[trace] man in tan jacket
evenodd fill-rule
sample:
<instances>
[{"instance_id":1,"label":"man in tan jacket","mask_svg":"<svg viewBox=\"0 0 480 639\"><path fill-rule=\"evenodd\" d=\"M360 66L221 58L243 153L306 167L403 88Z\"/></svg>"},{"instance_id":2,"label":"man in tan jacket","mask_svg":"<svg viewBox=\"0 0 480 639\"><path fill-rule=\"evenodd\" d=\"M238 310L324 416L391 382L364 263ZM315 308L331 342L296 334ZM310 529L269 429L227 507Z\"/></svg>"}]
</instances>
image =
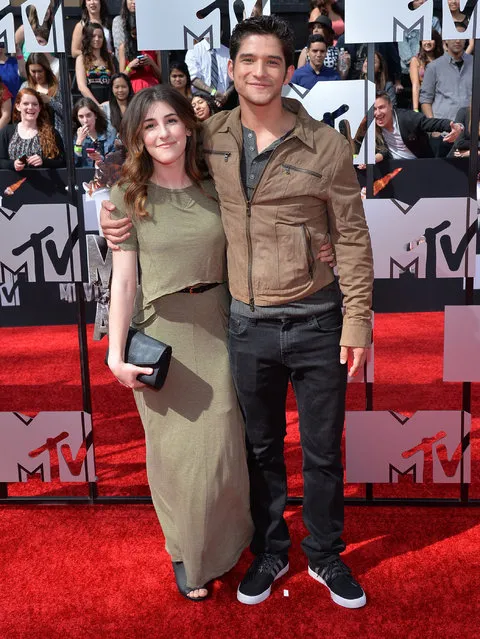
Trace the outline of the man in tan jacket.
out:
<instances>
[{"instance_id":1,"label":"man in tan jacket","mask_svg":"<svg viewBox=\"0 0 480 639\"><path fill-rule=\"evenodd\" d=\"M328 588L335 603L351 609L366 605L365 593L338 555L346 548L341 538L344 518L341 449L347 376L356 374L364 362L371 339L371 302L373 270L370 240L348 142L332 128L311 118L297 101L281 99L282 86L288 83L293 73L293 32L286 22L272 15L247 19L236 26L231 39L229 72L239 96L240 108L215 115L204 126L204 151L219 196L223 223L228 242L227 257L230 290L233 298L229 328L229 344L232 372L245 420L251 491L251 508L255 531L250 550L257 555L237 590L238 600L246 604L258 604L269 596L273 582L288 571L289 532L283 516L287 493L283 448L286 429L285 408L288 381L293 385L298 405L303 456L304 494L303 517L310 535L301 543L308 559L308 574ZM316 258L329 233L334 247L346 313L342 318L340 289L329 264ZM101 222L107 240L123 232L105 210ZM347 372L349 350L354 358Z\"/></svg>"}]
</instances>

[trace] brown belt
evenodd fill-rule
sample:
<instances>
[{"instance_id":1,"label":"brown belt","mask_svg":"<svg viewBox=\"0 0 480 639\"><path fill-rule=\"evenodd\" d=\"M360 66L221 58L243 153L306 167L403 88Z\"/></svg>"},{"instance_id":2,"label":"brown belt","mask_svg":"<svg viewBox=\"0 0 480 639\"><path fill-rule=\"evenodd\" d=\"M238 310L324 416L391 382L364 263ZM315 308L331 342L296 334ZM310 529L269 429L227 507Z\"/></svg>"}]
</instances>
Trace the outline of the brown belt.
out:
<instances>
[{"instance_id":1,"label":"brown belt","mask_svg":"<svg viewBox=\"0 0 480 639\"><path fill-rule=\"evenodd\" d=\"M187 293L194 294L202 293L206 291L216 287L220 285L220 284L221 283L217 282L216 283L212 283L203 285L193 285L195 286L185 288L177 292L183 293Z\"/></svg>"}]
</instances>

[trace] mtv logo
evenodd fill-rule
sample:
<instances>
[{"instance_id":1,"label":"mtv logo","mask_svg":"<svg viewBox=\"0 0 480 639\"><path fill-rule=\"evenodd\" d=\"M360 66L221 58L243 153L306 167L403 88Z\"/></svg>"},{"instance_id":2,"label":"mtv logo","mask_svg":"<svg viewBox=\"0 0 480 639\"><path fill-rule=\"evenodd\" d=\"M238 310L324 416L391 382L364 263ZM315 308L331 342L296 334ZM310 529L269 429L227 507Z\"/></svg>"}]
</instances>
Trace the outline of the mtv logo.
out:
<instances>
[{"instance_id":1,"label":"mtv logo","mask_svg":"<svg viewBox=\"0 0 480 639\"><path fill-rule=\"evenodd\" d=\"M374 259L375 278L392 279L408 271L419 278L456 278L474 277L475 272L475 248L477 221L476 203L468 198L450 198L420 199L411 207L394 200L373 199L364 200L365 213L371 236Z\"/></svg>"},{"instance_id":2,"label":"mtv logo","mask_svg":"<svg viewBox=\"0 0 480 639\"><path fill-rule=\"evenodd\" d=\"M374 105L376 88L373 82L361 80L343 81L317 82L311 90L305 89L297 85L291 84L283 88L282 95L299 101L313 118L333 125L338 130L347 124L353 139L365 115ZM374 163L375 159L375 126L373 121L368 130L357 158L353 159L355 164ZM366 142L368 138L368 159L365 155Z\"/></svg>"},{"instance_id":3,"label":"mtv logo","mask_svg":"<svg viewBox=\"0 0 480 639\"><path fill-rule=\"evenodd\" d=\"M89 282L92 284L96 284L101 287L109 287L112 271L112 252L107 248L106 239L97 235L86 235L87 245L87 251Z\"/></svg>"},{"instance_id":4,"label":"mtv logo","mask_svg":"<svg viewBox=\"0 0 480 639\"><path fill-rule=\"evenodd\" d=\"M47 44L44 46L39 45L35 37L29 17L31 11L36 11L39 26L44 24L47 16L47 11L53 10L54 0L30 0L21 5L22 24L24 28L25 48L30 52L65 52L65 47L63 23L63 3L59 2L55 13ZM15 39L15 31L14 18L12 13L7 13L0 21L0 41L4 42L5 48L8 52L13 54L16 52ZM2 11L10 6L10 0L0 0L0 11Z\"/></svg>"},{"instance_id":5,"label":"mtv logo","mask_svg":"<svg viewBox=\"0 0 480 639\"><path fill-rule=\"evenodd\" d=\"M195 42L208 37L212 48L218 48L220 44L220 12L219 8L213 8L205 18L198 18L196 14L203 9L210 10L210 5L203 0L183 0L179 2L158 2L158 0L142 0L136 4L136 19L138 48L144 50L184 50L193 48Z\"/></svg>"},{"instance_id":6,"label":"mtv logo","mask_svg":"<svg viewBox=\"0 0 480 639\"><path fill-rule=\"evenodd\" d=\"M26 281L26 265L24 264L15 271L12 271L0 263L0 306L20 306L20 296L19 285L22 280Z\"/></svg>"},{"instance_id":7,"label":"mtv logo","mask_svg":"<svg viewBox=\"0 0 480 639\"><path fill-rule=\"evenodd\" d=\"M478 23L478 0L460 0L460 11L467 16L468 25L465 31L457 31L451 11L448 5L448 0L443 0L442 11L442 39L467 39L480 37L480 26ZM467 5L469 10L467 11Z\"/></svg>"},{"instance_id":8,"label":"mtv logo","mask_svg":"<svg viewBox=\"0 0 480 639\"><path fill-rule=\"evenodd\" d=\"M52 204L34 204L22 205L17 212L0 209L0 269L5 272L17 273L21 270L25 272L27 282L67 282L82 281L81 271L77 211L72 205L51 203Z\"/></svg>"},{"instance_id":9,"label":"mtv logo","mask_svg":"<svg viewBox=\"0 0 480 639\"><path fill-rule=\"evenodd\" d=\"M31 476L40 474L42 481L49 482L57 478L64 482L86 482L95 481L95 468L91 416L83 412L44 412L38 414L33 418L15 412L11 413L0 413L0 482L24 482Z\"/></svg>"},{"instance_id":10,"label":"mtv logo","mask_svg":"<svg viewBox=\"0 0 480 639\"><path fill-rule=\"evenodd\" d=\"M420 29L420 39L430 39L433 13L433 4L431 0L426 2L415 10L409 9L410 0L365 0L345 0L345 42L353 44L383 42L398 42L403 41L405 33L415 29Z\"/></svg>"},{"instance_id":11,"label":"mtv logo","mask_svg":"<svg viewBox=\"0 0 480 639\"><path fill-rule=\"evenodd\" d=\"M414 483L449 483L470 482L471 474L471 456L470 439L471 415L463 411L419 411L409 418L393 412L385 411L352 411L346 413L346 474L348 482L361 483L397 483L399 476L411 475Z\"/></svg>"},{"instance_id":12,"label":"mtv logo","mask_svg":"<svg viewBox=\"0 0 480 639\"><path fill-rule=\"evenodd\" d=\"M234 9L235 0L229 0L229 10L230 28L230 32L232 32L238 22L242 20L251 16L254 7L256 3L256 0L242 0L244 7L243 15L241 16L240 20L238 19ZM270 0L262 0L262 15L270 15L271 11Z\"/></svg>"}]
</instances>

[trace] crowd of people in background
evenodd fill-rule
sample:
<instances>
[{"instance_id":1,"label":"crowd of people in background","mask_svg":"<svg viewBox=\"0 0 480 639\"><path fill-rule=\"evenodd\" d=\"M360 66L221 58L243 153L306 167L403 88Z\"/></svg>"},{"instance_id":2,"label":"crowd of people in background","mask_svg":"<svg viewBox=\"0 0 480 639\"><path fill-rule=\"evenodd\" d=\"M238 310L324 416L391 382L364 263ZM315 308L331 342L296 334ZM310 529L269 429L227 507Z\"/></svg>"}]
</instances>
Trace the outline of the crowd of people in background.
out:
<instances>
[{"instance_id":1,"label":"crowd of people in background","mask_svg":"<svg viewBox=\"0 0 480 639\"><path fill-rule=\"evenodd\" d=\"M18 94L36 96L39 103L38 118L53 128L63 138L65 127L73 126L76 166L90 167L120 139L121 120L133 95L143 89L162 83L168 83L191 102L197 119L202 122L221 109L230 109L237 105L236 92L227 70L229 51L226 45L211 49L207 39L201 40L180 59L176 56L172 61L167 78L163 78L160 51L140 50L137 43L135 0L122 0L120 15L109 17L106 0L82 0L80 20L72 31L71 50L76 70L69 80L74 99L73 122L64 122L58 58L49 53L31 53L26 50L24 27L20 25L15 35L16 57L6 53L4 43L0 43L0 130L12 131L22 121ZM403 42L375 44L374 78L377 94L375 113L384 114L386 101L393 114L382 127L382 116L376 117L376 158L379 162L387 157L402 159L418 157L409 147L419 148L416 143L420 137L423 157L468 155L466 144L470 134L473 57L474 40L442 40L440 20L433 17L431 39L420 41L420 27L406 32ZM368 75L368 44L345 44L344 2L329 0L311 0L311 10L305 24L306 46L299 51L297 67L291 82L309 90L319 81L366 79ZM53 1L41 25L34 5L28 9L28 17L37 41L43 46L47 43L53 18ZM0 145L0 161L14 164L17 171L22 166L41 166L33 162L19 163L13 155L17 145L10 141L8 146ZM461 12L459 0L449 0L448 4L459 33L466 30L470 17ZM365 120L351 142L352 150L360 149L366 130ZM240 0L236 0L235 12L245 15L245 4ZM43 146L36 143L36 154L49 162L52 158L42 154ZM405 110L417 114L408 118L408 134L404 132ZM412 0L412 8L420 7L426 0ZM253 13L261 13L261 3L256 2ZM437 130L446 120L449 124L447 130Z\"/></svg>"}]
</instances>

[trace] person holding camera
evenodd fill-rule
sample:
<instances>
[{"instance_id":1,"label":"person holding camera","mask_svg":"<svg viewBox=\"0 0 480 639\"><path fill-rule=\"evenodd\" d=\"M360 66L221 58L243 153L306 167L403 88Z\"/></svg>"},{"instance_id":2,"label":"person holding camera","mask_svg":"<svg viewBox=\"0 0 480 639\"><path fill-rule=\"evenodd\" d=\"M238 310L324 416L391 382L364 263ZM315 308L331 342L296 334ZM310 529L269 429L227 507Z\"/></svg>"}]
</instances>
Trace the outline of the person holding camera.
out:
<instances>
[{"instance_id":1,"label":"person holding camera","mask_svg":"<svg viewBox=\"0 0 480 639\"><path fill-rule=\"evenodd\" d=\"M160 53L157 51L139 51L137 41L137 33L134 13L130 13L127 19L127 28L125 31L125 40L119 45L119 61L120 71L126 74L130 79L134 93L136 93L144 88L154 86L161 82L161 68Z\"/></svg>"}]
</instances>

